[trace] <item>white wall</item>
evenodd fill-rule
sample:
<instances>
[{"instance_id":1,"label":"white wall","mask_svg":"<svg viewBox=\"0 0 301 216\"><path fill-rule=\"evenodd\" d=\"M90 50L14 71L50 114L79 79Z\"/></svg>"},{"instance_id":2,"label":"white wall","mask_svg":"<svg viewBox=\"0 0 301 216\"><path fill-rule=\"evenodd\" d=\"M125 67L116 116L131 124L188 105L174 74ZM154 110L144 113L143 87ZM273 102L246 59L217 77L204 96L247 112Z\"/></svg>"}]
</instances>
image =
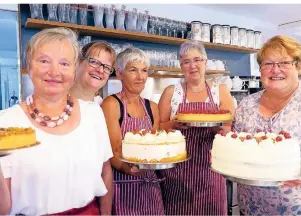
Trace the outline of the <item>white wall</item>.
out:
<instances>
[{"instance_id":1,"label":"white wall","mask_svg":"<svg viewBox=\"0 0 301 216\"><path fill-rule=\"evenodd\" d=\"M18 4L0 4L0 9L7 10L18 11Z\"/></svg>"}]
</instances>

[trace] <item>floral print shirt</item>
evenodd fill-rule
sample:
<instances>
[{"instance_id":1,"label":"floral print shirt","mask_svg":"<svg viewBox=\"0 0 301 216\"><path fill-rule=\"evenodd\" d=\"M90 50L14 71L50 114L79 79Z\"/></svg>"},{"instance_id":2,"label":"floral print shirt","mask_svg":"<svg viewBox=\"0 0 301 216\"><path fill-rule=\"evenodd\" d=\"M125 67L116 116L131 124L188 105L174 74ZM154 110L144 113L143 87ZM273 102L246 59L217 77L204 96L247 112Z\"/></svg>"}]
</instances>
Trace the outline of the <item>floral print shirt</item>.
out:
<instances>
[{"instance_id":1,"label":"floral print shirt","mask_svg":"<svg viewBox=\"0 0 301 216\"><path fill-rule=\"evenodd\" d=\"M301 84L298 88L285 108L270 118L266 118L261 115L258 108L261 96L264 90L248 96L241 101L235 113L235 119L234 128L238 131L246 130L251 133L255 133L258 129L262 131L266 131L270 130L277 133L282 130L287 131L291 134L292 137L299 141L301 146ZM243 185L238 184L237 188L238 200L240 211L246 215L301 215L301 186L295 187L259 187Z\"/></svg>"}]
</instances>

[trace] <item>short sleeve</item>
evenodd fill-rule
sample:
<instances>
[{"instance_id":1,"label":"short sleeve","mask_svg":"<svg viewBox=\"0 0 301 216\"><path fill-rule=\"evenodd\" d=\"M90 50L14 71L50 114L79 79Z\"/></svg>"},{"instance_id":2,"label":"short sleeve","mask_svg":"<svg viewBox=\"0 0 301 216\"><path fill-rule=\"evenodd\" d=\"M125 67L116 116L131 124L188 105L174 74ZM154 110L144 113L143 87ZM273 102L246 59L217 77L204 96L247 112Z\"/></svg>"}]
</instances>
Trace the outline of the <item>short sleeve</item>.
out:
<instances>
[{"instance_id":1,"label":"short sleeve","mask_svg":"<svg viewBox=\"0 0 301 216\"><path fill-rule=\"evenodd\" d=\"M96 122L97 120L97 126L98 124L99 131L98 131L101 136L101 142L102 146L104 149L104 156L103 161L105 162L114 156L113 155L113 154L110 141L108 132L105 118L101 107L99 105L96 111L98 113L95 115L99 117L95 118Z\"/></svg>"},{"instance_id":2,"label":"short sleeve","mask_svg":"<svg viewBox=\"0 0 301 216\"><path fill-rule=\"evenodd\" d=\"M245 128L243 128L244 122L244 103L245 105L244 100L246 99L243 99L239 104L236 110L235 109L234 122L234 129L237 131L241 131Z\"/></svg>"},{"instance_id":3,"label":"short sleeve","mask_svg":"<svg viewBox=\"0 0 301 216\"><path fill-rule=\"evenodd\" d=\"M0 166L2 170L2 172L4 176L4 178L11 178L12 172L12 156L10 155L6 155L8 156L0 157Z\"/></svg>"},{"instance_id":4,"label":"short sleeve","mask_svg":"<svg viewBox=\"0 0 301 216\"><path fill-rule=\"evenodd\" d=\"M20 106L18 105L13 106L13 107L3 110L0 111L0 127L24 127L26 126L22 120L22 114L21 109L17 108ZM12 172L12 155L6 155L8 156L0 157L0 165L5 179L6 178L11 178Z\"/></svg>"}]
</instances>

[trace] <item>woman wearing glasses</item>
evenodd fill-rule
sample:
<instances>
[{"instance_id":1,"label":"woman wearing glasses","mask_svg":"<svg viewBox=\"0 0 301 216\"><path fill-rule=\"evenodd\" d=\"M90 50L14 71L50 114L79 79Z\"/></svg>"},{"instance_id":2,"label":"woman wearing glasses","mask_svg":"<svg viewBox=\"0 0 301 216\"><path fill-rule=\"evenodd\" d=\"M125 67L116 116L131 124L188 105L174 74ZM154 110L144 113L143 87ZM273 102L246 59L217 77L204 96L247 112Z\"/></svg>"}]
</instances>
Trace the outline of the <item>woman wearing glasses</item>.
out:
<instances>
[{"instance_id":1,"label":"woman wearing glasses","mask_svg":"<svg viewBox=\"0 0 301 216\"><path fill-rule=\"evenodd\" d=\"M181 68L184 73L185 78L185 82L180 84L167 87L163 93L159 103L160 119L160 128L175 128L180 129L186 138L188 154L192 156L191 160L180 165L173 169L162 171L162 175L167 178L162 185L162 189L165 211L167 215L227 215L226 200L226 183L224 178L220 175L213 172L209 169L210 163L210 152L214 136L214 131L208 128L187 127L174 121L176 115L178 111L189 111L197 109L202 110L216 110L220 109L229 110L234 113L234 106L232 98L226 85L217 85L216 83L206 82L205 77L205 73L207 61L207 55L203 45L199 42L195 41L188 41L181 45L179 55Z\"/></svg>"},{"instance_id":2,"label":"woman wearing glasses","mask_svg":"<svg viewBox=\"0 0 301 216\"><path fill-rule=\"evenodd\" d=\"M87 44L82 48L82 57L80 60L79 68L78 66L76 73L75 81L70 93L75 97L83 100L90 101L94 101L98 104L102 104L102 98L99 96L95 96L100 88L102 88L106 83L108 79L110 74L114 71L113 67L115 64L116 59L116 55L114 49L110 45L103 41L94 41Z\"/></svg>"},{"instance_id":3,"label":"woman wearing glasses","mask_svg":"<svg viewBox=\"0 0 301 216\"><path fill-rule=\"evenodd\" d=\"M140 97L140 95L144 88L148 76L149 60L143 51L133 47L125 50L117 55L116 69L116 73L122 84L122 90L120 93L107 97L102 104L102 106L108 126L109 134L114 156L111 161L113 167L114 183L114 196L112 212L117 215L164 215L163 203L159 181L154 171L144 171L140 170L136 167L120 161L122 140L126 133L131 131L144 129L149 130L153 128L158 130L159 126L159 112L156 104Z\"/></svg>"},{"instance_id":4,"label":"woman wearing glasses","mask_svg":"<svg viewBox=\"0 0 301 216\"><path fill-rule=\"evenodd\" d=\"M257 130L279 132L282 130L286 131L301 144L301 88L298 80L298 76L301 66L300 62L301 58L301 45L295 40L291 38L283 36L275 36L265 43L257 55L257 61L260 66L261 76L261 80L265 90L251 95L242 100L236 111L235 118L236 120L234 126L237 131L241 131L246 130L252 133L256 132ZM301 214L301 185L296 182L286 182L286 185L282 187L258 187L242 185L238 185L238 195L239 207L242 213L246 215L297 215Z\"/></svg>"}]
</instances>

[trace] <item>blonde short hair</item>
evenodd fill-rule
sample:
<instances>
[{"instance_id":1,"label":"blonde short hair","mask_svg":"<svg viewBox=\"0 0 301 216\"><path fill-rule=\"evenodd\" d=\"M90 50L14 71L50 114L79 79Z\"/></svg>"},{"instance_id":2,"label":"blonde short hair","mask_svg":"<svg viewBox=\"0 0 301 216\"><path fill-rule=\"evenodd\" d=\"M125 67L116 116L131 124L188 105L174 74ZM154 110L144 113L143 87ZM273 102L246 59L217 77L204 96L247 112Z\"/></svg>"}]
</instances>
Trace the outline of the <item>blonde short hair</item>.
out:
<instances>
[{"instance_id":1,"label":"blonde short hair","mask_svg":"<svg viewBox=\"0 0 301 216\"><path fill-rule=\"evenodd\" d=\"M150 66L149 59L145 53L145 52L139 49L134 47L130 47L121 52L117 55L116 65L116 69L121 72L124 71L124 70L126 66L129 62L138 61L145 63L147 66L148 67Z\"/></svg>"},{"instance_id":2,"label":"blonde short hair","mask_svg":"<svg viewBox=\"0 0 301 216\"><path fill-rule=\"evenodd\" d=\"M180 58L184 55L191 50L197 50L201 55L203 57L206 59L207 59L207 54L204 45L200 42L196 40L191 40L184 42L180 47L179 54L179 58Z\"/></svg>"},{"instance_id":3,"label":"blonde short hair","mask_svg":"<svg viewBox=\"0 0 301 216\"><path fill-rule=\"evenodd\" d=\"M89 43L84 46L81 51L81 61L90 56L94 56L99 55L99 52L104 51L110 54L110 61L112 64L112 66L115 66L116 60L116 55L115 51L111 46L110 44L104 41L98 40L97 40Z\"/></svg>"},{"instance_id":4,"label":"blonde short hair","mask_svg":"<svg viewBox=\"0 0 301 216\"><path fill-rule=\"evenodd\" d=\"M30 68L30 64L33 54L37 48L38 47L42 45L42 44L49 43L56 41L61 41L65 40L69 41L72 45L75 56L74 62L76 67L77 67L80 53L79 50L80 50L79 45L77 39L78 37L76 33L72 30L68 28L60 27L56 28L45 29L39 32L32 37L28 43L26 48L25 51L25 64L27 69L28 69Z\"/></svg>"},{"instance_id":5,"label":"blonde short hair","mask_svg":"<svg viewBox=\"0 0 301 216\"><path fill-rule=\"evenodd\" d=\"M268 52L275 52L279 53L284 56L290 55L293 59L294 60L298 62L296 66L297 70L299 70L300 72L301 66L300 62L301 60L301 47L300 43L296 40L290 37L279 35L277 35L267 41L262 47L259 51L257 55L257 61L260 66L261 64L263 59L264 59Z\"/></svg>"}]
</instances>

